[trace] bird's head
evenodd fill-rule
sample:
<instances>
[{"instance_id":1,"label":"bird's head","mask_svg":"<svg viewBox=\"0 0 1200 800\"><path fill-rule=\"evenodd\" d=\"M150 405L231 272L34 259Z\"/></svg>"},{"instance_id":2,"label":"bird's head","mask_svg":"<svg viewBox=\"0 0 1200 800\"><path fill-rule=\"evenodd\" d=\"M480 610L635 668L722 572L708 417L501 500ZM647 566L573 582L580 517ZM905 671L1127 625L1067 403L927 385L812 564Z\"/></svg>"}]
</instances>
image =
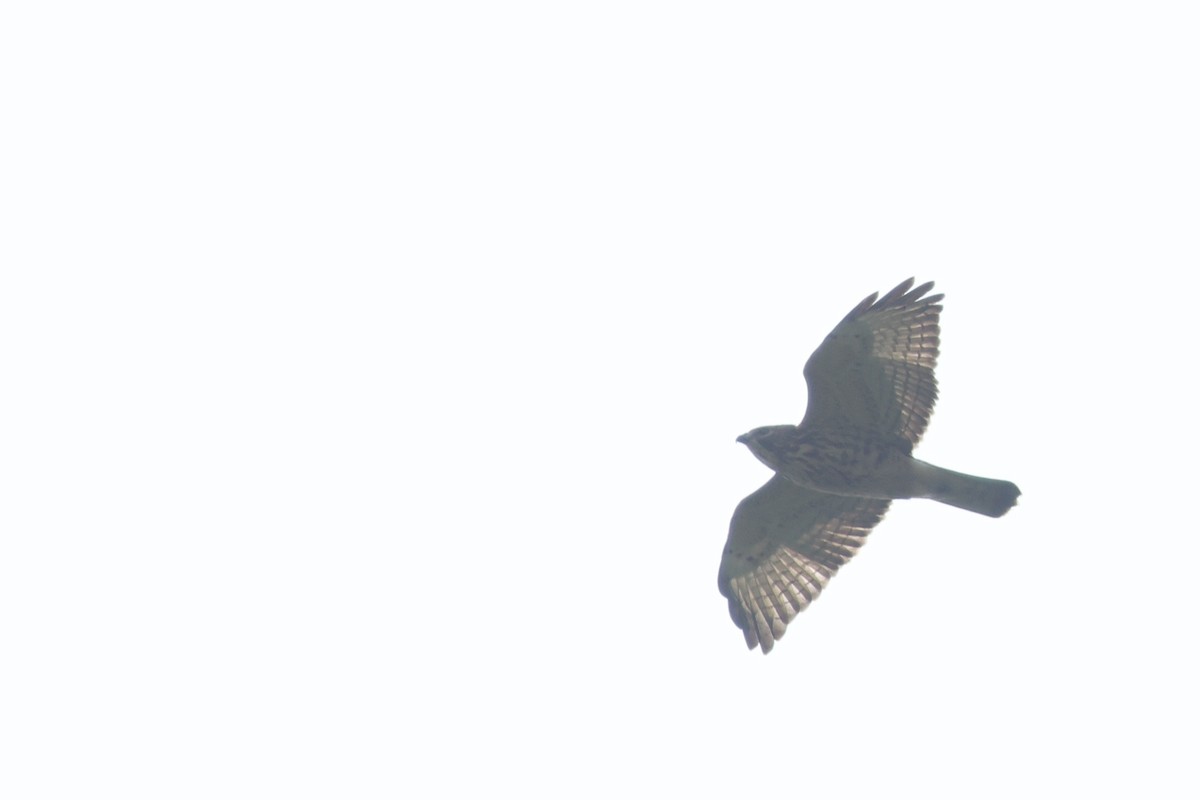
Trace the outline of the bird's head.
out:
<instances>
[{"instance_id":1,"label":"bird's head","mask_svg":"<svg viewBox=\"0 0 1200 800\"><path fill-rule=\"evenodd\" d=\"M746 445L757 458L769 467L778 471L782 460L782 456L787 452L787 444L796 434L797 426L791 425L777 425L756 428L738 437L737 441Z\"/></svg>"}]
</instances>

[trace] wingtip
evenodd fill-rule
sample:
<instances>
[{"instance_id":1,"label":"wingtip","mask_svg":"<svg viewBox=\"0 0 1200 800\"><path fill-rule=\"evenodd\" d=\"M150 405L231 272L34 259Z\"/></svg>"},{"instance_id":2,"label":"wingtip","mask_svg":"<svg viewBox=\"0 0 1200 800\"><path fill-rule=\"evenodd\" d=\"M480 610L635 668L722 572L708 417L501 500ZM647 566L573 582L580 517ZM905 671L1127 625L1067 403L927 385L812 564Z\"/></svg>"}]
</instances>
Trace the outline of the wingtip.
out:
<instances>
[{"instance_id":1,"label":"wingtip","mask_svg":"<svg viewBox=\"0 0 1200 800\"><path fill-rule=\"evenodd\" d=\"M927 281L914 289L909 293L914 299L921 297L933 289L935 282L933 281ZM911 277L908 282L914 282Z\"/></svg>"},{"instance_id":2,"label":"wingtip","mask_svg":"<svg viewBox=\"0 0 1200 800\"><path fill-rule=\"evenodd\" d=\"M925 296L935 285L935 281L929 281L914 288L915 277L909 277L881 297L877 291L867 297L848 313L843 321L847 321L862 315L871 310L883 310L888 308L909 306L918 303L924 306L928 306L938 303L944 298L944 294Z\"/></svg>"}]
</instances>

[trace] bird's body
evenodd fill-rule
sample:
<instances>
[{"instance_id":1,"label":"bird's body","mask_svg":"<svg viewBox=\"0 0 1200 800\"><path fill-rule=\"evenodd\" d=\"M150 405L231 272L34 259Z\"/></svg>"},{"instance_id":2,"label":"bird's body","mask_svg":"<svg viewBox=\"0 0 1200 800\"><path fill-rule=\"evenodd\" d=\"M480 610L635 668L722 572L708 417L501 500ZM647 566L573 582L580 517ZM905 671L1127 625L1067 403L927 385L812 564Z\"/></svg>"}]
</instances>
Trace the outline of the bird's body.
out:
<instances>
[{"instance_id":1,"label":"bird's body","mask_svg":"<svg viewBox=\"0 0 1200 800\"><path fill-rule=\"evenodd\" d=\"M775 425L755 429L739 438L761 462L798 485L833 494L888 499L913 496L912 476L909 467L911 447L901 440L890 442L852 428L820 430L790 425Z\"/></svg>"},{"instance_id":2,"label":"bird's body","mask_svg":"<svg viewBox=\"0 0 1200 800\"><path fill-rule=\"evenodd\" d=\"M804 426L779 425L759 428L739 437L762 462L794 483L821 492L846 496L883 499L927 498L994 517L999 517L1015 503L1019 490L1010 482L976 477L944 469L913 458L911 444L901 438L892 442L863 430L847 429L824 431L806 430Z\"/></svg>"},{"instance_id":3,"label":"bird's body","mask_svg":"<svg viewBox=\"0 0 1200 800\"><path fill-rule=\"evenodd\" d=\"M926 428L938 393L933 373L938 353L940 295L925 296L934 284L928 283L911 290L911 278L877 301L873 294L851 311L811 356L804 370L810 397L802 424L758 427L737 439L776 474L769 482L740 503L733 517L719 576L720 590L729 598L731 616L745 634L748 647L769 651L793 617L817 596L838 568L856 553L893 498L927 498L996 518L1012 507L1021 491L1011 482L956 473L913 458L911 452Z\"/></svg>"}]
</instances>

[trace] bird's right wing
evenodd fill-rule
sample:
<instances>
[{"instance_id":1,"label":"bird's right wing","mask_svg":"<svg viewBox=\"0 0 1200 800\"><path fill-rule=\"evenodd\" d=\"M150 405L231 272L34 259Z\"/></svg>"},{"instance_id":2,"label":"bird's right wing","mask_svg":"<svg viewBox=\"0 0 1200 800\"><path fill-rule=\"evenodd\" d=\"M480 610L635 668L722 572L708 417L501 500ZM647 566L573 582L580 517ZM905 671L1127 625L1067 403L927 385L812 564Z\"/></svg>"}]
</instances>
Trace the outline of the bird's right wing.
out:
<instances>
[{"instance_id":1,"label":"bird's right wing","mask_svg":"<svg viewBox=\"0 0 1200 800\"><path fill-rule=\"evenodd\" d=\"M881 520L891 500L830 495L802 487L777 474L772 479L742 501L734 512L717 579L721 593L728 599L731 618L742 629L748 648L760 646L764 654L770 651L794 617L814 600L839 568L859 550L871 529Z\"/></svg>"}]
</instances>

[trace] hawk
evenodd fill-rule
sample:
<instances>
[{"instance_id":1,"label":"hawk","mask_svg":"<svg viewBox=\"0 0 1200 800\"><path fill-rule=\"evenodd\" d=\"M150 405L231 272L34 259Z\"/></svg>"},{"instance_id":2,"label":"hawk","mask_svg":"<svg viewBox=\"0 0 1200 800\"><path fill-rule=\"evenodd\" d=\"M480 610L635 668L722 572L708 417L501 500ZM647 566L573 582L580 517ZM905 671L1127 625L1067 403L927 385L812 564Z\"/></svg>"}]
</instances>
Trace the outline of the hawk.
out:
<instances>
[{"instance_id":1,"label":"hawk","mask_svg":"<svg viewBox=\"0 0 1200 800\"><path fill-rule=\"evenodd\" d=\"M796 615L816 599L831 577L861 548L872 528L882 519L892 499L927 498L992 517L1003 516L1016 502L1021 490L1011 482L961 474L914 459L911 453L927 427L938 394L934 373L938 352L942 294L929 295L933 281L914 288L911 277L879 299L877 292L864 299L831 331L803 368L808 390L807 408L801 424L758 427L737 439L776 474L738 505L732 518L718 576L719 591L728 599L732 620L743 631L748 648L768 653Z\"/></svg>"}]
</instances>

